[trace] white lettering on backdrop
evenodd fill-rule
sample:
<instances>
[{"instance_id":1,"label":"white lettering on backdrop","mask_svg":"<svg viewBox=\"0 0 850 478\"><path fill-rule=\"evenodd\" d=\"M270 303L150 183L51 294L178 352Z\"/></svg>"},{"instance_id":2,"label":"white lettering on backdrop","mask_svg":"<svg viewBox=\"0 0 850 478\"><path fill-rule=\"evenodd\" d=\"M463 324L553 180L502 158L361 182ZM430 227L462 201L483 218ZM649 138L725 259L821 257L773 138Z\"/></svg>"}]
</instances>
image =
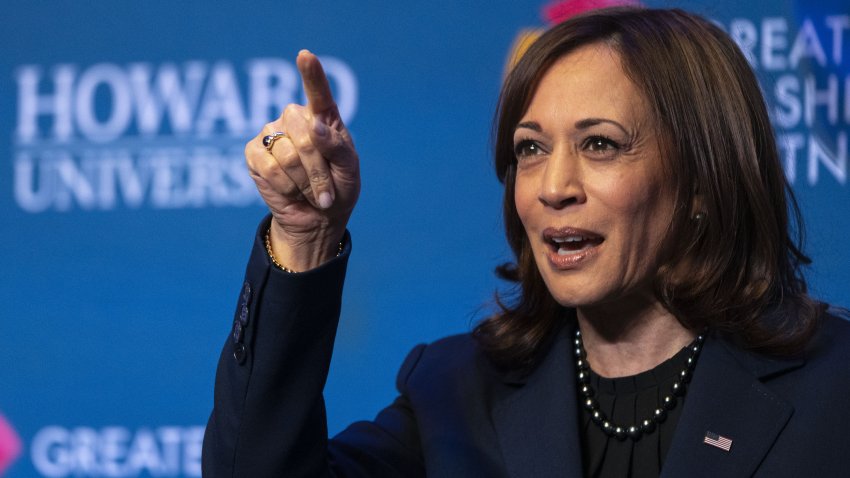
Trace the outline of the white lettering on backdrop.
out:
<instances>
[{"instance_id":1,"label":"white lettering on backdrop","mask_svg":"<svg viewBox=\"0 0 850 478\"><path fill-rule=\"evenodd\" d=\"M75 477L135 477L143 474L147 476L170 477L184 476L201 477L201 453L204 431L204 427L187 427L165 426L154 429L144 428L132 430L125 427L115 426L98 429L79 427L71 429L59 426L48 426L38 431L31 444L30 453L34 467L43 476L52 478Z\"/></svg>"},{"instance_id":2,"label":"white lettering on backdrop","mask_svg":"<svg viewBox=\"0 0 850 478\"><path fill-rule=\"evenodd\" d=\"M850 53L850 14L837 14L803 18L798 24L783 17L767 17L758 22L745 18L737 18L730 21L727 30L738 44L753 67L761 74L769 104L788 180L793 184L800 175L799 164L803 163L806 183L813 186L827 178L841 185L846 185L848 178L848 133L850 129L850 77L847 58Z\"/></svg>"},{"instance_id":3,"label":"white lettering on backdrop","mask_svg":"<svg viewBox=\"0 0 850 478\"><path fill-rule=\"evenodd\" d=\"M139 63L124 65L101 63L84 68L71 64L60 64L48 69L35 65L21 65L16 72L18 108L13 150L14 200L26 212L82 210L110 210L118 207L139 208L174 208L240 206L261 202L243 165L243 144L265 123L277 116L287 103L304 101L297 69L291 62L274 58L248 60L240 71L229 62ZM344 121L350 123L357 109L358 85L355 75L343 61L330 57L321 57Z\"/></svg>"}]
</instances>

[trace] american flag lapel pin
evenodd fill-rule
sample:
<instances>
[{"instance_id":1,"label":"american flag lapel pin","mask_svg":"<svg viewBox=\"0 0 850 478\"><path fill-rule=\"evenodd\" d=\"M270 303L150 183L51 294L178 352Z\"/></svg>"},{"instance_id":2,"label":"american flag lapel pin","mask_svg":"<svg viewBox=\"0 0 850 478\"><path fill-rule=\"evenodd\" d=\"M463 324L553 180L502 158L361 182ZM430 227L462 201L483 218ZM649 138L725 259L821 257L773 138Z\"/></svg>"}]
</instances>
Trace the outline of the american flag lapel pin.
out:
<instances>
[{"instance_id":1,"label":"american flag lapel pin","mask_svg":"<svg viewBox=\"0 0 850 478\"><path fill-rule=\"evenodd\" d=\"M707 431L704 437L703 443L723 450L729 452L731 448L732 444L732 439L717 434L710 431Z\"/></svg>"}]
</instances>

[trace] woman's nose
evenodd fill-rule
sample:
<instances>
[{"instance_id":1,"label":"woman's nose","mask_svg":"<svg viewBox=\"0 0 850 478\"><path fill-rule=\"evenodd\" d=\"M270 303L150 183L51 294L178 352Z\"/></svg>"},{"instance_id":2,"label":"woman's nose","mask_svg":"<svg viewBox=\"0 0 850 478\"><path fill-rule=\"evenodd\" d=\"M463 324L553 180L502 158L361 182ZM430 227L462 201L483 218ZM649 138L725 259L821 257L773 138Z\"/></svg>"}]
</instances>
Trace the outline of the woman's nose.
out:
<instances>
[{"instance_id":1,"label":"woman's nose","mask_svg":"<svg viewBox=\"0 0 850 478\"><path fill-rule=\"evenodd\" d=\"M581 168L578 158L567 153L556 153L549 157L541 179L539 199L544 205L555 209L561 209L574 204L580 204L586 202Z\"/></svg>"}]
</instances>

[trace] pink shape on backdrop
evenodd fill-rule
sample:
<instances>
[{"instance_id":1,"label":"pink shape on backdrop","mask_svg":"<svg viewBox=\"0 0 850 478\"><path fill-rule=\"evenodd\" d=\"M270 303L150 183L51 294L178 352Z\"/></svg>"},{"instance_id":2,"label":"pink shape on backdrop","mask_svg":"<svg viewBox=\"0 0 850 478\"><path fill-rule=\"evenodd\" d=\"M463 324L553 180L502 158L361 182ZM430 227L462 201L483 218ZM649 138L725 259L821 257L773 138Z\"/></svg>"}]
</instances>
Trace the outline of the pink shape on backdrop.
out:
<instances>
[{"instance_id":1,"label":"pink shape on backdrop","mask_svg":"<svg viewBox=\"0 0 850 478\"><path fill-rule=\"evenodd\" d=\"M18 457L22 450L22 444L20 439L15 431L6 419L0 413L0 476L3 476L6 470Z\"/></svg>"},{"instance_id":2,"label":"pink shape on backdrop","mask_svg":"<svg viewBox=\"0 0 850 478\"><path fill-rule=\"evenodd\" d=\"M641 5L640 0L561 0L551 2L543 7L543 16L546 22L551 25L555 25L564 21L572 17L591 10L616 6L635 5Z\"/></svg>"}]
</instances>

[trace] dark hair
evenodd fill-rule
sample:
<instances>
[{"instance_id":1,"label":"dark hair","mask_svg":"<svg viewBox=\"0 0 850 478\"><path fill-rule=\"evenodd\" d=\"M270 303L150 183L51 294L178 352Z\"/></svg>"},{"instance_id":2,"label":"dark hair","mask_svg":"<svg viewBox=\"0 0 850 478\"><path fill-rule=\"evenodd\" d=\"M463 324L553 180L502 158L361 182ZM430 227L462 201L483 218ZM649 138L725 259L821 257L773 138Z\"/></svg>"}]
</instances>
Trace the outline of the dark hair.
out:
<instances>
[{"instance_id":1,"label":"dark hair","mask_svg":"<svg viewBox=\"0 0 850 478\"><path fill-rule=\"evenodd\" d=\"M673 184L675 208L665 241L665 253L654 283L656 297L685 326L693 330L705 327L738 338L746 347L770 354L791 354L801 351L815 332L825 306L808 297L801 267L811 262L802 252L803 228L798 206L784 175L768 113L756 77L734 42L719 28L701 17L679 10L657 10L628 7L593 11L553 27L532 45L509 74L503 86L494 126L495 171L504 186L503 210L507 238L517 261L496 268L500 277L519 283L518 297L507 301L497 296L500 312L478 324L473 334L496 365L511 368L529 368L570 311L555 302L538 271L514 203L516 163L513 147L513 131L528 107L541 78L556 60L585 45L603 43L619 53L625 73L644 95L654 116L663 161ZM788 203L795 220L795 235L790 230Z\"/></svg>"}]
</instances>

